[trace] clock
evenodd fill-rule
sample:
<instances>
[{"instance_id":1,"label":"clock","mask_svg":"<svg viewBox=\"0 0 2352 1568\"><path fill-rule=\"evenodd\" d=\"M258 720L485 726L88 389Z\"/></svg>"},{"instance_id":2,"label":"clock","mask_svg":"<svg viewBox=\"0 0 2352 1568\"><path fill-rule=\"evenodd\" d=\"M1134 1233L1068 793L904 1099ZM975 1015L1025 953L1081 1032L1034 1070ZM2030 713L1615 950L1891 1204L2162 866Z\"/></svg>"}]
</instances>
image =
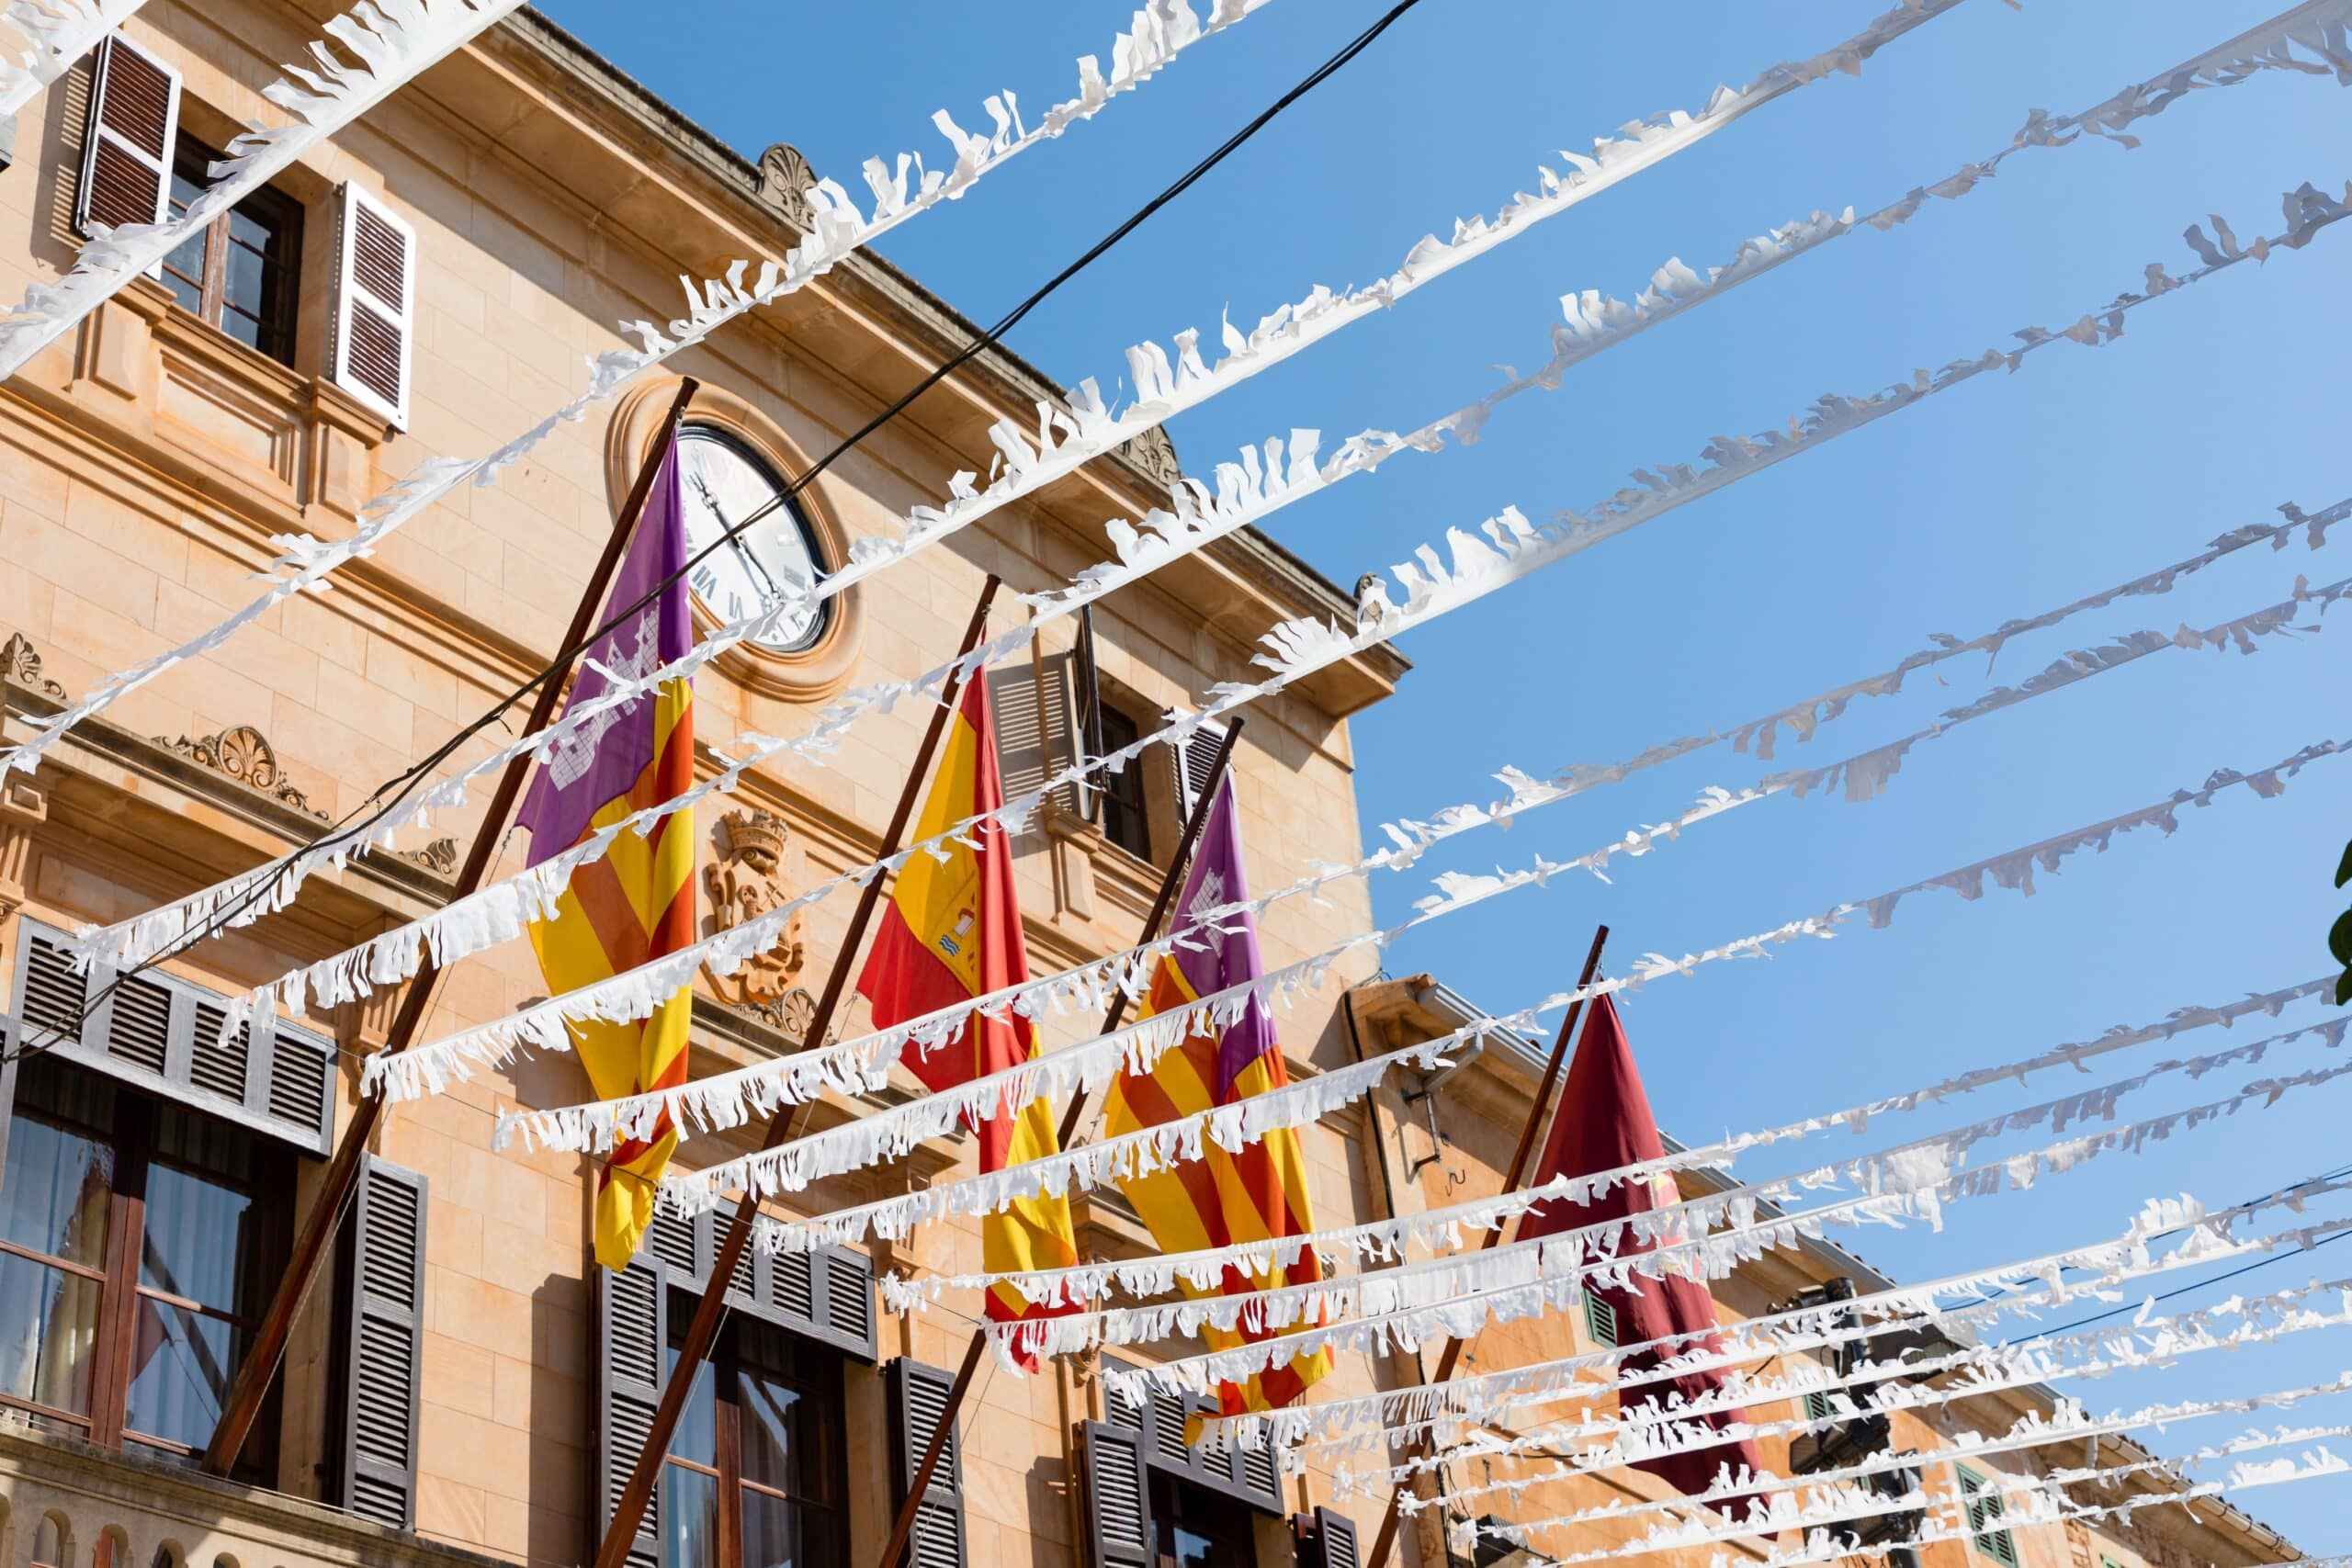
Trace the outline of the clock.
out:
<instances>
[{"instance_id":1,"label":"clock","mask_svg":"<svg viewBox=\"0 0 2352 1568\"><path fill-rule=\"evenodd\" d=\"M698 558L687 575L693 594L704 612L722 623L741 622L778 598L805 592L826 574L816 534L771 467L747 442L721 426L688 423L678 430L678 456L689 557ZM832 600L813 604L752 645L773 653L795 653L815 647L831 623ZM761 515L738 534L728 533L757 513Z\"/></svg>"}]
</instances>

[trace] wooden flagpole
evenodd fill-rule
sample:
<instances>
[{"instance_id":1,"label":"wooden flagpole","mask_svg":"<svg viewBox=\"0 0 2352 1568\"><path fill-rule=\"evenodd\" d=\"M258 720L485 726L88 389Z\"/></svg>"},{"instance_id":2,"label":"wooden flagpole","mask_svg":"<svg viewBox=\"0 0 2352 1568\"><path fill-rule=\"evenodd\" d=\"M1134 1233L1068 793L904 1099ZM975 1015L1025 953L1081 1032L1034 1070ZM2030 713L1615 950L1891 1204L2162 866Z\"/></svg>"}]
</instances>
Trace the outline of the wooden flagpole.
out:
<instances>
[{"instance_id":1,"label":"wooden flagpole","mask_svg":"<svg viewBox=\"0 0 2352 1568\"><path fill-rule=\"evenodd\" d=\"M1580 995L1566 1014L1522 1128L1500 1193L1507 1196L1522 1189L1536 1138L1546 1121L1545 1113L1586 1003ZM1403 1482L1391 1494L1372 1552L1365 1561L1368 1568L1379 1568L1388 1562L1398 1525ZM1577 987L1580 992L1594 984L1610 931L1606 925L1598 926ZM1466 1342L1461 1337L1449 1337L1442 1351L1431 1383L1446 1383L1453 1374ZM1486 1230L1479 1251L1499 1245L1504 1228L1498 1225ZM1411 1449L1416 1458L1426 1450L1426 1441L1416 1440Z\"/></svg>"},{"instance_id":2,"label":"wooden flagpole","mask_svg":"<svg viewBox=\"0 0 2352 1568\"><path fill-rule=\"evenodd\" d=\"M363 1095L339 1141L321 1190L297 1236L291 1257L226 1398L200 1468L212 1475L226 1475L242 1449L280 1363L291 1326L314 1284L357 1183L362 1157L385 1109L384 1098ZM684 378L628 494L559 647L575 649L594 629L609 587L649 498L659 465L699 385L694 378ZM528 754L519 754L507 762L449 897L453 901L474 893L484 881L532 763ZM427 1015L441 967L429 955L404 995L379 1055L396 1055L409 1048ZM571 660L568 658L548 672L526 721L524 736L537 735L555 720Z\"/></svg>"},{"instance_id":3,"label":"wooden flagpole","mask_svg":"<svg viewBox=\"0 0 2352 1568\"><path fill-rule=\"evenodd\" d=\"M739 1201L628 1481L617 1501L595 1558L596 1568L622 1568L669 1449L691 1384L714 1343L723 1310L725 1291L750 1240L758 1211L756 1195L748 1190ZM948 680L911 767L876 859L887 859L899 852L945 729L954 718L968 672L959 668ZM866 883L804 1038L804 1045L823 1042L846 991L862 941L880 901L885 877L878 873ZM814 1100L771 1116L761 1148L769 1151L798 1136ZM958 651L958 659L969 654L981 639L1001 579L989 575Z\"/></svg>"},{"instance_id":4,"label":"wooden flagpole","mask_svg":"<svg viewBox=\"0 0 2352 1568\"><path fill-rule=\"evenodd\" d=\"M911 1480L877 1562L880 1568L896 1568L906 1551L919 1506L944 1455L961 1405L988 1342L984 1326L974 1331L922 1460ZM1244 721L1238 716L1231 722L1213 761L1208 779L1194 805L1145 926L1137 945L1154 941L1184 882L1188 863L1204 824L1211 800L1229 764ZM1057 1133L1057 1148L1069 1148L1090 1098L1082 1089L1073 1096ZM1108 1034L1120 1026L1128 1000L1124 989L1113 999L1098 1034Z\"/></svg>"}]
</instances>

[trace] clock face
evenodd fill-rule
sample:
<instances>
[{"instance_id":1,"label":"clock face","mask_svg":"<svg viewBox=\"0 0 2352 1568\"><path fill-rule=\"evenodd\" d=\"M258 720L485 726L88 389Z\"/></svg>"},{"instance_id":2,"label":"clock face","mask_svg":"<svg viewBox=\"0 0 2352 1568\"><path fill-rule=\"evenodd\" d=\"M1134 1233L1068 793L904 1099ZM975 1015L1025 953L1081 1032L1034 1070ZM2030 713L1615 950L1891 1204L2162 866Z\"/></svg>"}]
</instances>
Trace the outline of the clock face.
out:
<instances>
[{"instance_id":1,"label":"clock face","mask_svg":"<svg viewBox=\"0 0 2352 1568\"><path fill-rule=\"evenodd\" d=\"M687 423L679 429L678 450L689 556L700 558L688 572L692 591L706 613L723 623L741 621L776 599L806 592L825 574L813 531L791 500L779 500L785 487L767 465L737 437L718 427ZM754 645L772 652L796 652L813 647L829 625L831 603L812 604ZM726 531L760 513L759 519L731 536Z\"/></svg>"}]
</instances>

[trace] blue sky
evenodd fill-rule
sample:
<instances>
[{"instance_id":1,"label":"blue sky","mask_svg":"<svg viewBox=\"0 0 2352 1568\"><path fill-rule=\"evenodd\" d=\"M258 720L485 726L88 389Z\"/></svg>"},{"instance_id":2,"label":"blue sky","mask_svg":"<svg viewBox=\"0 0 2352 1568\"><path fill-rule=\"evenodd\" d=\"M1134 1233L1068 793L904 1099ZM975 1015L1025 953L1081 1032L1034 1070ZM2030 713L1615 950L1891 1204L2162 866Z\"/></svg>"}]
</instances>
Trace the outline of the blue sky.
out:
<instances>
[{"instance_id":1,"label":"blue sky","mask_svg":"<svg viewBox=\"0 0 2352 1568\"><path fill-rule=\"evenodd\" d=\"M2063 345L1642 528L1407 638L1415 672L1355 728L1366 820L1487 795L1492 768L1606 761L1883 668L1938 631L1965 637L2151 569L2291 501L2313 511L2352 492L2339 367L2352 333L2351 227L2137 312L2123 341L2097 352ZM2176 105L2132 151L2100 143L2014 158L1993 186L1888 234L1860 233L1598 359L1495 419L1481 446L1392 468L1281 516L1275 534L1342 583L1514 502L1533 516L1600 500L1637 465L1694 459L1710 435L1777 426L1822 392L1860 393L2098 307L2157 261L2184 269L2183 228L2218 211L2244 236L2278 228L2280 192L2352 176L2352 100L2329 78L2275 74ZM1656 985L1626 1008L1660 1118L1695 1142L2322 973L2352 761L2318 765L2272 803L2230 793L2168 840L2138 833L2018 895L1912 899L1894 925ZM1871 0L1610 6L1433 0L1024 323L1013 345L1060 379L1118 378L1125 344L1387 272L1417 238L1531 186L1539 159L1846 36L1876 11ZM1271 434L1417 425L1542 358L1560 293L1589 288L1628 297L1669 256L1721 264L1745 237L1817 209L1873 208L2006 144L2030 107L2078 110L2272 14L2270 0L1972 1L1848 77L1811 86L1172 426L1195 469ZM2256 654L2167 653L1921 747L1881 800L1776 799L1696 829L1657 856L1442 922L1392 956L1503 1010L1567 984L1597 919L1614 927L1613 956L1702 947L2148 803L2224 765L2252 769L2350 728L2341 717L2346 629ZM1076 54L1104 51L1128 8L1110 3L803 8L711 0L664 29L617 0L552 0L550 14L748 155L785 140L848 184L865 155L921 145L938 106L978 126L983 95L1011 85L1034 110L1069 91ZM978 320L1004 310L1378 13L1371 0L1288 0L1189 56L1146 91L890 237L883 252ZM1901 1274L1944 1273L2110 1235L2145 1193L2189 1191L2223 1205L2344 1162L2342 1084L1952 1213L1946 1230L1862 1233L1859 1251ZM2320 555L2245 553L2165 598L2132 603L2008 649L1990 678L2016 679L2103 634L2222 621L2352 572L2352 533ZM1767 769L1717 751L1541 813L1448 862L1467 867L1576 854ZM2075 1389L2096 1409L2312 1382L2347 1365L2344 1330ZM1990 682L1977 660L1858 712L1783 757L1826 762L1904 733ZM2352 1551L2352 1484L2335 1480L2250 1494L2246 1504L2311 1551ZM1876 1126L1873 1145L2063 1091L2057 1079ZM2247 1290L2352 1274L2351 1244L2249 1275ZM2252 1075L2239 1069L2134 1100L2139 1114L2223 1096ZM2213 1419L2153 1439L2168 1451L2234 1435L2245 1423ZM1427 888L1417 875L1375 887L1392 919ZM2262 1073L2327 1064L2307 1048L2274 1055ZM2352 1421L2346 1399L2290 1418Z\"/></svg>"}]
</instances>

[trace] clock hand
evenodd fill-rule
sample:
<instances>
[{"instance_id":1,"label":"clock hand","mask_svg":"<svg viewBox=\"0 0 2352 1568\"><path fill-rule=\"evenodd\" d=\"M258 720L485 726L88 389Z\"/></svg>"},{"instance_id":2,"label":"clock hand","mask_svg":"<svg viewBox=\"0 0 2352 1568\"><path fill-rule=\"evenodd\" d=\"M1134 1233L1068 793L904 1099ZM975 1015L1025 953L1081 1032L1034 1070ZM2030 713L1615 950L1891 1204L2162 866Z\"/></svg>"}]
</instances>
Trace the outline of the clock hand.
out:
<instances>
[{"instance_id":1,"label":"clock hand","mask_svg":"<svg viewBox=\"0 0 2352 1568\"><path fill-rule=\"evenodd\" d=\"M733 532L722 506L705 475L698 472L690 476L705 504L718 523L733 553L766 585L766 598L778 598L774 579L740 535Z\"/></svg>"}]
</instances>

